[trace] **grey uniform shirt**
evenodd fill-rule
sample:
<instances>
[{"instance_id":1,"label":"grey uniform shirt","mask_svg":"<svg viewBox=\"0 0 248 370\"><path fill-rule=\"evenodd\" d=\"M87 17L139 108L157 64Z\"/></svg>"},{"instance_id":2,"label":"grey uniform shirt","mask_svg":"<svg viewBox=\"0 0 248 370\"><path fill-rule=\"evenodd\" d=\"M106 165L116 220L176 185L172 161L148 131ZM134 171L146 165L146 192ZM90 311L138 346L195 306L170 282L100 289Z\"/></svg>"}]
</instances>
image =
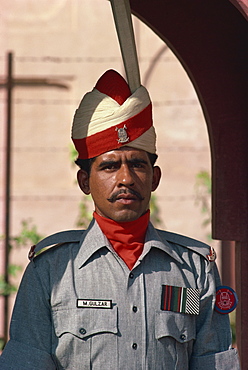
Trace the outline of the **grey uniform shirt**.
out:
<instances>
[{"instance_id":1,"label":"grey uniform shirt","mask_svg":"<svg viewBox=\"0 0 248 370\"><path fill-rule=\"evenodd\" d=\"M53 247L34 258L27 267L17 297L11 321L10 338L0 359L0 370L51 370L55 369L132 370L180 370L240 369L236 350L231 348L231 336L228 315L222 315L214 311L215 293L216 288L220 283L218 273L214 262L209 262L206 256L209 252L209 247L202 243L179 235L157 230L149 223L143 252L131 272L113 249L94 220L86 231L78 233L72 242L62 243L66 238L70 241L70 234L61 234L51 239L64 244ZM163 293L166 286L173 287L198 289L200 294L199 314L190 314L165 310Z\"/></svg>"}]
</instances>

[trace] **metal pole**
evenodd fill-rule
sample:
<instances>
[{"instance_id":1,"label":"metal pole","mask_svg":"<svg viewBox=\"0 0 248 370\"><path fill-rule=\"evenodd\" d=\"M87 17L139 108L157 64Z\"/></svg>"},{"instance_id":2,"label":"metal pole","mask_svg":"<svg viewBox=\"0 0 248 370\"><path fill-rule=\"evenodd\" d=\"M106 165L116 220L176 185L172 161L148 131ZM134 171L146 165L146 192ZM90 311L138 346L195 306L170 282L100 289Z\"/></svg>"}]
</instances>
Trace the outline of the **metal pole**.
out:
<instances>
[{"instance_id":1,"label":"metal pole","mask_svg":"<svg viewBox=\"0 0 248 370\"><path fill-rule=\"evenodd\" d=\"M8 67L7 74L7 82L6 86L7 90L7 101L6 128L5 151L5 194L4 198L5 220L5 229L4 233L5 237L4 250L5 250L4 261L4 275L6 284L10 283L9 282L8 270L9 264L9 249L10 227L10 196L11 174L11 127L12 115L11 117L12 109L12 95L13 83L12 72L13 56L11 52L7 56L7 63ZM9 301L9 296L5 294L4 301L4 340L6 344L8 337Z\"/></svg>"},{"instance_id":2,"label":"metal pole","mask_svg":"<svg viewBox=\"0 0 248 370\"><path fill-rule=\"evenodd\" d=\"M128 82L130 89L132 93L141 86L140 78L140 74L134 33L131 15L131 12L129 0L110 0L117 33L123 61Z\"/></svg>"},{"instance_id":3,"label":"metal pole","mask_svg":"<svg viewBox=\"0 0 248 370\"><path fill-rule=\"evenodd\" d=\"M10 212L11 190L11 148L12 114L12 94L14 85L31 87L46 86L66 89L69 87L64 83L60 82L57 77L43 78L14 78L12 68L13 70L13 55L10 51L7 56L7 63L8 67L6 81L0 79L0 88L5 88L7 93L6 96L6 123L5 146L5 182L4 187L5 191L4 196L4 232L5 236L4 245L4 277L7 285L9 282L9 264L10 242ZM4 341L7 342L8 338L9 310L9 295L4 295ZM65 75L63 79L69 79Z\"/></svg>"}]
</instances>

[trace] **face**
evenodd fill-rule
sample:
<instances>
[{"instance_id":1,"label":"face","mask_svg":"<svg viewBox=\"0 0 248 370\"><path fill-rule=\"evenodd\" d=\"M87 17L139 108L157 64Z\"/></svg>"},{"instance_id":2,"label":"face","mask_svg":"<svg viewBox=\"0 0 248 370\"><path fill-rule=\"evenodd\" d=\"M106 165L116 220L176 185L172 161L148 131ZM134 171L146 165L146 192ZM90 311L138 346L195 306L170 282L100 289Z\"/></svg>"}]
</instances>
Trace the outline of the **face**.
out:
<instances>
[{"instance_id":1,"label":"face","mask_svg":"<svg viewBox=\"0 0 248 370\"><path fill-rule=\"evenodd\" d=\"M117 150L110 151L99 156L95 160L92 165L89 178L85 171L79 169L78 176L78 182L80 187L85 194L91 194L95 205L95 211L101 216L112 219L118 222L132 221L138 218L146 212L149 207L151 192L157 188L161 176L161 172L159 166L152 167L147 152L127 147L123 147Z\"/></svg>"}]
</instances>

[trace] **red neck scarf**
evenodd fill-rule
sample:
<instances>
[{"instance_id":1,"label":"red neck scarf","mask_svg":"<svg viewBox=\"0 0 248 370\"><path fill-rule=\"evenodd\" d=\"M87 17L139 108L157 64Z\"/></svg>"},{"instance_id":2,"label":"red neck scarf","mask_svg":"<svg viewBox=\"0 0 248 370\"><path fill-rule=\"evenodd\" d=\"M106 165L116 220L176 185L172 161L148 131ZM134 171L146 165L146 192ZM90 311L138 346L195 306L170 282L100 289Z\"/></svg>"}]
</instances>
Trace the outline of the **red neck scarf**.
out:
<instances>
[{"instance_id":1,"label":"red neck scarf","mask_svg":"<svg viewBox=\"0 0 248 370\"><path fill-rule=\"evenodd\" d=\"M131 271L138 258L142 253L144 244L146 231L148 226L150 215L149 209L145 214L136 220L129 222L116 222L112 220L101 216L94 212L93 215L100 227L102 231L108 239L113 247L117 253L123 260Z\"/></svg>"}]
</instances>

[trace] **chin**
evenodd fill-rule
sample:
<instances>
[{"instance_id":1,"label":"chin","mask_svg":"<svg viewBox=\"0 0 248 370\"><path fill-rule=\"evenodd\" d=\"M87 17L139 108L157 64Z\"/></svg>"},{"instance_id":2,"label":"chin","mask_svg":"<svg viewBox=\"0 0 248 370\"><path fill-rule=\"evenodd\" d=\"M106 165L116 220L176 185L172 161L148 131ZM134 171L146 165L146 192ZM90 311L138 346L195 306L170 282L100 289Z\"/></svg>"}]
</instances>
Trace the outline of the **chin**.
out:
<instances>
[{"instance_id":1,"label":"chin","mask_svg":"<svg viewBox=\"0 0 248 370\"><path fill-rule=\"evenodd\" d=\"M113 215L112 219L117 222L127 222L134 221L139 218L142 214L131 211L127 212L125 212Z\"/></svg>"}]
</instances>

